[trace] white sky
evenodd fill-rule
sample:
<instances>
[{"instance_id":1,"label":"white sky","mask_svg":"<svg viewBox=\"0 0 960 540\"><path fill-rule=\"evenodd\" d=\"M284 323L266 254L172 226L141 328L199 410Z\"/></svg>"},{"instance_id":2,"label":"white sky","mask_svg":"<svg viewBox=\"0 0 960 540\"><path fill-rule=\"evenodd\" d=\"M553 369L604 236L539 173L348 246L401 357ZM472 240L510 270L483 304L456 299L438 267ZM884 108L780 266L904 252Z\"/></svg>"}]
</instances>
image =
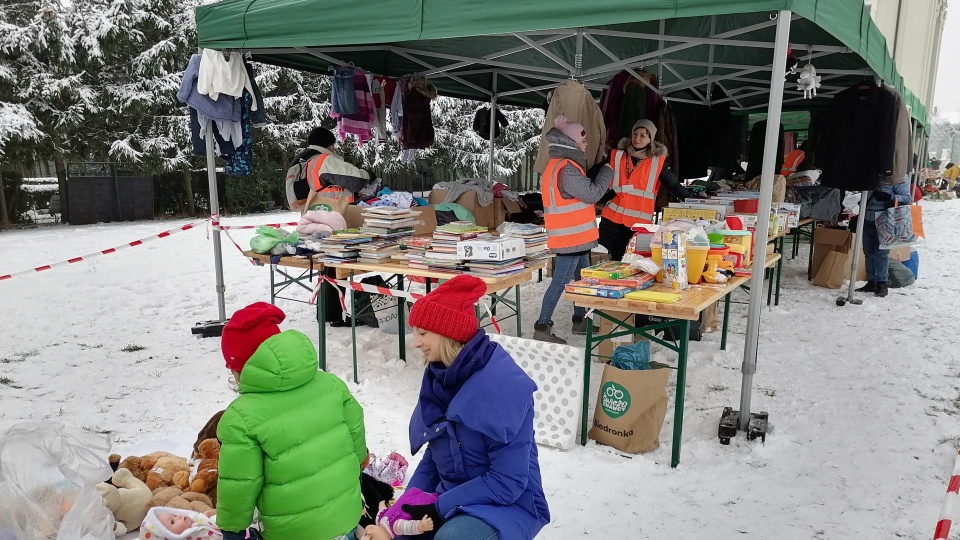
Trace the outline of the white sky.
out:
<instances>
[{"instance_id":1,"label":"white sky","mask_svg":"<svg viewBox=\"0 0 960 540\"><path fill-rule=\"evenodd\" d=\"M941 113L960 113L960 53L960 4L960 0L950 0L948 6L948 12L941 45L934 104Z\"/></svg>"}]
</instances>

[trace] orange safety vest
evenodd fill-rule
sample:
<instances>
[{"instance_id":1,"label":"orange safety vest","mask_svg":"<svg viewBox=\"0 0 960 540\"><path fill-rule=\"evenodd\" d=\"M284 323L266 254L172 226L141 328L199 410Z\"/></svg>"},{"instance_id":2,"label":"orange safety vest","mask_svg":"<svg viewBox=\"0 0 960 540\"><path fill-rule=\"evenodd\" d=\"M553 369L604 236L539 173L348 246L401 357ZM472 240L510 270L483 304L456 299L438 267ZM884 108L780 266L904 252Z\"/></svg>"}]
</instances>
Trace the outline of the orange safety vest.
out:
<instances>
[{"instance_id":1,"label":"orange safety vest","mask_svg":"<svg viewBox=\"0 0 960 540\"><path fill-rule=\"evenodd\" d=\"M568 159L551 158L548 163L542 177L544 181L541 193L543 204L548 248L552 250L570 248L598 241L599 237L594 206L583 202L575 198L567 199L562 197L559 186L559 171L568 164L575 166L582 174L586 175L582 167Z\"/></svg>"},{"instance_id":2,"label":"orange safety vest","mask_svg":"<svg viewBox=\"0 0 960 540\"><path fill-rule=\"evenodd\" d=\"M610 221L629 227L637 223L653 223L657 193L659 189L659 176L664 165L664 158L659 156L641 160L638 167L633 168L632 161L624 151L618 150L611 154L611 164L615 172L615 181L612 187L616 195L605 207L601 216Z\"/></svg>"},{"instance_id":3,"label":"orange safety vest","mask_svg":"<svg viewBox=\"0 0 960 540\"><path fill-rule=\"evenodd\" d=\"M784 159L783 167L780 173L781 176L789 176L797 172L798 167L805 157L805 151L797 149L789 153Z\"/></svg>"},{"instance_id":4,"label":"orange safety vest","mask_svg":"<svg viewBox=\"0 0 960 540\"><path fill-rule=\"evenodd\" d=\"M323 163L327 158L329 154L322 154L308 164L307 177L308 181L311 181L313 188L321 197L338 199L346 196L351 204L355 201L352 194L340 186L332 185L324 187L320 177L320 170Z\"/></svg>"}]
</instances>

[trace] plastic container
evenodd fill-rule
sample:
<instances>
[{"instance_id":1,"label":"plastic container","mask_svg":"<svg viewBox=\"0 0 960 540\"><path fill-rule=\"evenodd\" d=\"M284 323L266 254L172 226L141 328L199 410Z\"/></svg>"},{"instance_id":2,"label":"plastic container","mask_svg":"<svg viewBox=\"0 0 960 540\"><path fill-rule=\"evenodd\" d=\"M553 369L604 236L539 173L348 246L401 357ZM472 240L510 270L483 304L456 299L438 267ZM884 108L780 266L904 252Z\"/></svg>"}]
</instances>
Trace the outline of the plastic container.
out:
<instances>
[{"instance_id":1,"label":"plastic container","mask_svg":"<svg viewBox=\"0 0 960 540\"><path fill-rule=\"evenodd\" d=\"M651 245L651 258L658 266L662 267L663 264L662 259L662 245ZM662 270L656 274L655 279L658 282L663 283L663 275Z\"/></svg>"},{"instance_id":2,"label":"plastic container","mask_svg":"<svg viewBox=\"0 0 960 540\"><path fill-rule=\"evenodd\" d=\"M707 248L695 246L688 246L686 251L687 257L687 263L688 281L691 285L699 283L702 274L705 268L708 254L711 250Z\"/></svg>"},{"instance_id":3,"label":"plastic container","mask_svg":"<svg viewBox=\"0 0 960 540\"><path fill-rule=\"evenodd\" d=\"M919 254L917 250L912 250L910 259L903 261L904 266L906 266L913 274L915 279L918 279L919 261Z\"/></svg>"}]
</instances>

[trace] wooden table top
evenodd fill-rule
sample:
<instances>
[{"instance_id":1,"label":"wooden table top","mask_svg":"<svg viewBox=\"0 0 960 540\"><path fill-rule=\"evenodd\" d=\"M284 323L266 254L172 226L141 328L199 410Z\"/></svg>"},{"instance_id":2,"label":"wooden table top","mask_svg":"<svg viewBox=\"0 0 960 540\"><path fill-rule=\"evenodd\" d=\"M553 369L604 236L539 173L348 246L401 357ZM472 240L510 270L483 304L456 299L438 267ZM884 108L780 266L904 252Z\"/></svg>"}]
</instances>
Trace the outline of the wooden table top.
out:
<instances>
[{"instance_id":1,"label":"wooden table top","mask_svg":"<svg viewBox=\"0 0 960 540\"><path fill-rule=\"evenodd\" d=\"M412 268L401 262L391 262L382 264L356 263L326 263L327 268L336 268L339 276L342 271L358 273L374 272L441 280L448 280L460 274L456 273L425 269ZM531 280L535 271L545 269L547 265L547 261L538 261L537 263L515 274L503 277L485 276L475 275L487 284L489 293L513 287L527 282Z\"/></svg>"},{"instance_id":2,"label":"wooden table top","mask_svg":"<svg viewBox=\"0 0 960 540\"><path fill-rule=\"evenodd\" d=\"M677 303L668 304L626 299L609 299L568 293L564 293L563 300L572 302L577 306L607 312L611 311L655 316L692 321L698 319L702 311L749 281L751 277L736 277L722 285L691 285L689 289L677 291L661 283L657 283L646 291L656 292L677 293L683 296ZM767 257L765 267L769 268L775 265L780 258L781 254L772 254Z\"/></svg>"}]
</instances>

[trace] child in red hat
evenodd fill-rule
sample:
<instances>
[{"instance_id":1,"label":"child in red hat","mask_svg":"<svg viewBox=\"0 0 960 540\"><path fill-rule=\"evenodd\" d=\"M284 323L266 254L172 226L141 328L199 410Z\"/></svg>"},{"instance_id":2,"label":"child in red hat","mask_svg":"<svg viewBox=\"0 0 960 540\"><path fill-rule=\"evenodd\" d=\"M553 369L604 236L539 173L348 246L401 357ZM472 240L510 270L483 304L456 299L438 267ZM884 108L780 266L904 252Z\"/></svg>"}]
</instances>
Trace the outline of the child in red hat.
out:
<instances>
[{"instance_id":1,"label":"child in red hat","mask_svg":"<svg viewBox=\"0 0 960 540\"><path fill-rule=\"evenodd\" d=\"M237 311L223 329L221 346L226 365L237 380L240 395L226 409L217 428L217 436L221 443L216 520L225 540L240 540L253 520L254 510L260 510L264 540L311 540L334 538L352 533L360 519L363 508L360 487L361 464L367 456L362 408L337 376L318 370L316 350L307 336L295 330L281 331L278 325L285 319L284 313L274 305L258 302Z\"/></svg>"},{"instance_id":2,"label":"child in red hat","mask_svg":"<svg viewBox=\"0 0 960 540\"><path fill-rule=\"evenodd\" d=\"M435 503L402 505L402 510L416 520L429 516L436 531L435 540L481 540L490 538L531 540L549 520L549 512L543 491L533 424L535 384L500 345L492 341L478 325L475 305L486 293L486 284L476 277L464 275L452 278L415 303L408 319L415 331L414 346L422 352L427 363L417 405L409 425L411 452L415 454L426 445L426 451L407 487L440 494Z\"/></svg>"}]
</instances>

